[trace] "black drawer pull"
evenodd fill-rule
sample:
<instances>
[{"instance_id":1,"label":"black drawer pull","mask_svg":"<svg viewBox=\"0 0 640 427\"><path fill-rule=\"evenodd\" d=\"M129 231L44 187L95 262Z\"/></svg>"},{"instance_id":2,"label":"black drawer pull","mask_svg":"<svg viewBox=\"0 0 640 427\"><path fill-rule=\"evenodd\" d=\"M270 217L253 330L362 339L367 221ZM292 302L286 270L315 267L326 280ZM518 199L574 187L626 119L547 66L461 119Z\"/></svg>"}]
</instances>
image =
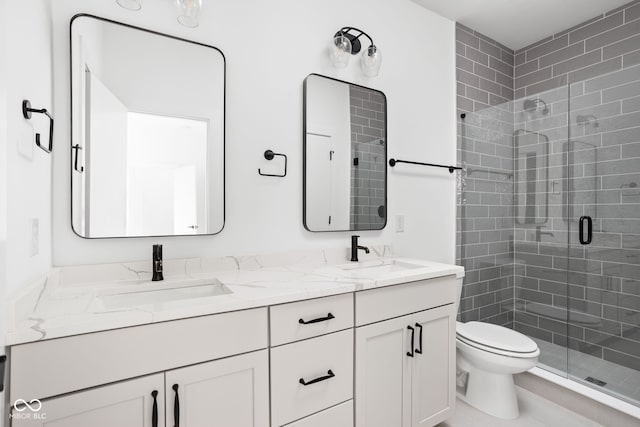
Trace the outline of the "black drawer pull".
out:
<instances>
[{"instance_id":1,"label":"black drawer pull","mask_svg":"<svg viewBox=\"0 0 640 427\"><path fill-rule=\"evenodd\" d=\"M327 313L329 314L325 317L318 318L307 321L306 321L301 318L299 319L299 323L302 324L310 324L317 323L330 320L335 318L335 316L331 313Z\"/></svg>"},{"instance_id":2,"label":"black drawer pull","mask_svg":"<svg viewBox=\"0 0 640 427\"><path fill-rule=\"evenodd\" d=\"M413 327L409 326L407 327L411 332L411 341L410 350L411 351L407 352L407 356L412 357L414 357L414 345L415 331Z\"/></svg>"},{"instance_id":3,"label":"black drawer pull","mask_svg":"<svg viewBox=\"0 0 640 427\"><path fill-rule=\"evenodd\" d=\"M306 386L326 380L327 380L336 376L335 375L332 371L333 370L328 370L326 376L319 377L314 379L307 382L302 378L299 379L299 383L305 386Z\"/></svg>"},{"instance_id":4,"label":"black drawer pull","mask_svg":"<svg viewBox=\"0 0 640 427\"><path fill-rule=\"evenodd\" d=\"M158 391L154 390L151 394L153 398L152 417L152 427L158 427L158 412L157 399Z\"/></svg>"},{"instance_id":5,"label":"black drawer pull","mask_svg":"<svg viewBox=\"0 0 640 427\"><path fill-rule=\"evenodd\" d=\"M421 354L422 354L423 345L422 344L422 332L423 328L421 324L417 323L415 324L416 328L419 328L419 340L418 338L419 344L419 348L415 350L416 353Z\"/></svg>"},{"instance_id":6,"label":"black drawer pull","mask_svg":"<svg viewBox=\"0 0 640 427\"><path fill-rule=\"evenodd\" d=\"M178 384L174 384L172 387L175 393L174 406L174 427L179 427L180 413L180 407L178 391Z\"/></svg>"}]
</instances>

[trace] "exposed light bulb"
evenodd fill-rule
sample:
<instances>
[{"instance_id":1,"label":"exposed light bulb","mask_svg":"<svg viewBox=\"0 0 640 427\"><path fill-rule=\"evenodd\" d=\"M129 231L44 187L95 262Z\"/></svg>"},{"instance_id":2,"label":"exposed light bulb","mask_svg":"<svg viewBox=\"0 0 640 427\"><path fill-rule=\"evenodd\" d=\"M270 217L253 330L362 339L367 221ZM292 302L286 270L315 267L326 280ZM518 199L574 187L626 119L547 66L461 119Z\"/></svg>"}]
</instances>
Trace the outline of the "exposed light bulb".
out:
<instances>
[{"instance_id":1,"label":"exposed light bulb","mask_svg":"<svg viewBox=\"0 0 640 427\"><path fill-rule=\"evenodd\" d=\"M178 9L178 22L184 26L192 28L198 27L199 23L199 14L202 4L202 0L175 0L175 3Z\"/></svg>"},{"instance_id":2,"label":"exposed light bulb","mask_svg":"<svg viewBox=\"0 0 640 427\"><path fill-rule=\"evenodd\" d=\"M334 37L333 42L330 48L330 55L333 66L337 68L343 68L347 66L351 55L352 49L352 45L350 41L344 34L341 33Z\"/></svg>"}]
</instances>

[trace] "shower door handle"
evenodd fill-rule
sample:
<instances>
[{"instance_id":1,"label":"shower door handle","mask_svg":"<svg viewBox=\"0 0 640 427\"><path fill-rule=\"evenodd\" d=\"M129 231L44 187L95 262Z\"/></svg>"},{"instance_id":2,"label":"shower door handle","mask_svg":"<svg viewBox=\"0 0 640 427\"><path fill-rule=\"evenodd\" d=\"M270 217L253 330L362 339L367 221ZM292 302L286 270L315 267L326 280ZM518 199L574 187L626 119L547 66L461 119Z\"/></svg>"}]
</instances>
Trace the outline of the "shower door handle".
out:
<instances>
[{"instance_id":1,"label":"shower door handle","mask_svg":"<svg viewBox=\"0 0 640 427\"><path fill-rule=\"evenodd\" d=\"M591 243L592 239L593 229L593 224L591 216L581 216L579 220L579 242L583 245L587 245ZM586 220L587 226L587 236L585 240L584 236L584 226Z\"/></svg>"}]
</instances>

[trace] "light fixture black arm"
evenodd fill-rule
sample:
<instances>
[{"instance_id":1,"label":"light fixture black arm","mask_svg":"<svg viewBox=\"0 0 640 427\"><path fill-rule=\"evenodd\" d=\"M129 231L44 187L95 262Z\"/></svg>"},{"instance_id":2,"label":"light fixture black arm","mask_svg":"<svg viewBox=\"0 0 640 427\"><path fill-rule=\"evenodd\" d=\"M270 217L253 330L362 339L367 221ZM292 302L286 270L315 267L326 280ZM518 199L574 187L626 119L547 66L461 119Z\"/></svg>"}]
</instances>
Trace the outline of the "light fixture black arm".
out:
<instances>
[{"instance_id":1,"label":"light fixture black arm","mask_svg":"<svg viewBox=\"0 0 640 427\"><path fill-rule=\"evenodd\" d=\"M370 46L374 46L373 39L365 32L357 28L353 27L343 27L335 34L334 38L342 34L348 38L352 45L352 54L354 55L360 52L361 48L361 44L359 38L364 35L370 42ZM350 31L358 32L359 34L355 35L350 33Z\"/></svg>"},{"instance_id":2,"label":"light fixture black arm","mask_svg":"<svg viewBox=\"0 0 640 427\"><path fill-rule=\"evenodd\" d=\"M37 113L46 115L48 118L50 123L49 130L49 141L48 148L42 147L40 139L40 133L36 133L35 138L36 145L44 151L51 154L53 147L53 138L54 120L52 116L50 115L46 109L36 109L32 108L29 100L23 100L22 105L23 118L28 119L32 119L32 113Z\"/></svg>"}]
</instances>

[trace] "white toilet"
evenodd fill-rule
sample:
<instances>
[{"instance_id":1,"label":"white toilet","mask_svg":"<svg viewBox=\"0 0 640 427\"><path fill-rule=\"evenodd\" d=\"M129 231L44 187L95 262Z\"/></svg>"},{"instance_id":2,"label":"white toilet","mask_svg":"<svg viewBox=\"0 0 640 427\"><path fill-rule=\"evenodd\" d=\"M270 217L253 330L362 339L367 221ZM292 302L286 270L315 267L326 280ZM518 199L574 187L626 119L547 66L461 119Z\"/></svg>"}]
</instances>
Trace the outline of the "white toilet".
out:
<instances>
[{"instance_id":1,"label":"white toilet","mask_svg":"<svg viewBox=\"0 0 640 427\"><path fill-rule=\"evenodd\" d=\"M457 322L456 331L456 351L458 386L458 397L475 408L498 418L513 419L519 417L519 412L513 375L529 370L536 365L540 352L535 342L527 336L505 327L488 323L472 321L465 323ZM461 295L462 287L462 278L458 278L458 304Z\"/></svg>"}]
</instances>

